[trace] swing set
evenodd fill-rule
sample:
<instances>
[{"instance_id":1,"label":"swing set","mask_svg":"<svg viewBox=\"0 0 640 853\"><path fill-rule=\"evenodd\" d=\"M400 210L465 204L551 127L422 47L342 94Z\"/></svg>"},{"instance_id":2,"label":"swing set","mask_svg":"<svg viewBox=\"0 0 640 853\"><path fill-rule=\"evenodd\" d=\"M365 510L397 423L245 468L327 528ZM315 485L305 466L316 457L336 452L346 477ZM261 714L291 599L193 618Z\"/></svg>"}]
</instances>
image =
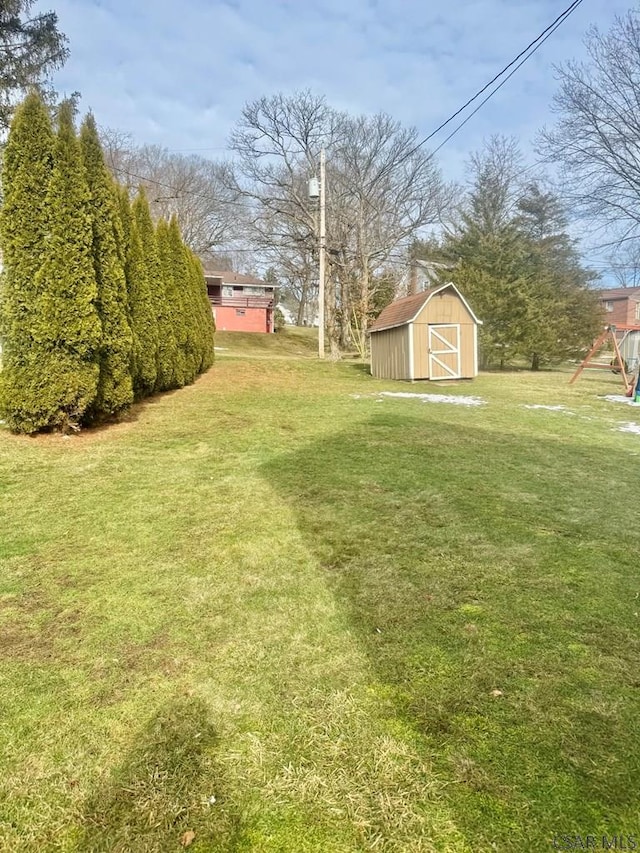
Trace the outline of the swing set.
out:
<instances>
[{"instance_id":1,"label":"swing set","mask_svg":"<svg viewBox=\"0 0 640 853\"><path fill-rule=\"evenodd\" d=\"M612 371L620 375L624 384L626 394L632 393L634 382L633 373L639 369L640 336L640 325L619 324L607 326L577 369L571 378L569 384L573 384L585 369L603 369ZM615 356L607 362L598 361L594 360L605 344L611 344Z\"/></svg>"}]
</instances>

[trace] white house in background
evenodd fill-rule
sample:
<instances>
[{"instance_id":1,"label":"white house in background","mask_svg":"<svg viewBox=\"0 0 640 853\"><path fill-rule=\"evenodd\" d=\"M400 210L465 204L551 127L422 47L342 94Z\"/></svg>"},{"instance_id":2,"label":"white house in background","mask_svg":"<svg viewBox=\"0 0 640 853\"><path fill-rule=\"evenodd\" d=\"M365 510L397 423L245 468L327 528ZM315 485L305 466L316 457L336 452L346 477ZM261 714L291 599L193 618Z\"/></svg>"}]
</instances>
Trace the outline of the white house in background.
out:
<instances>
[{"instance_id":1,"label":"white house in background","mask_svg":"<svg viewBox=\"0 0 640 853\"><path fill-rule=\"evenodd\" d=\"M297 318L296 314L284 305L284 304L280 303L276 306L276 310L280 310L283 316L286 325L295 325Z\"/></svg>"},{"instance_id":2,"label":"white house in background","mask_svg":"<svg viewBox=\"0 0 640 853\"><path fill-rule=\"evenodd\" d=\"M437 286L441 283L441 278L446 270L451 269L451 265L440 262L420 260L414 260L408 264L398 284L397 292L399 296L410 295L423 292Z\"/></svg>"}]
</instances>

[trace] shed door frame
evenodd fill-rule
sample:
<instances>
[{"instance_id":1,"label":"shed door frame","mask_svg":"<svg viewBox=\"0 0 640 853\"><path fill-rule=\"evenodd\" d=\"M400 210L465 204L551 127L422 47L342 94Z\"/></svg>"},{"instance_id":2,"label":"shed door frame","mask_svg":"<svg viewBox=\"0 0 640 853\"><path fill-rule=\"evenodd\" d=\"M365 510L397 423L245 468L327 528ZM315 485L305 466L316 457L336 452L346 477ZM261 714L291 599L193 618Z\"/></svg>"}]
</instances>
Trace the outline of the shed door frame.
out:
<instances>
[{"instance_id":1,"label":"shed door frame","mask_svg":"<svg viewBox=\"0 0 640 853\"><path fill-rule=\"evenodd\" d=\"M460 324L429 324L428 329L428 347L429 369L429 378L435 381L446 379L457 379L461 378ZM447 328L456 330L456 342L455 346L443 336L439 334L437 330ZM456 372L438 356L456 354ZM433 377L433 367L435 363L444 371L444 375Z\"/></svg>"}]
</instances>

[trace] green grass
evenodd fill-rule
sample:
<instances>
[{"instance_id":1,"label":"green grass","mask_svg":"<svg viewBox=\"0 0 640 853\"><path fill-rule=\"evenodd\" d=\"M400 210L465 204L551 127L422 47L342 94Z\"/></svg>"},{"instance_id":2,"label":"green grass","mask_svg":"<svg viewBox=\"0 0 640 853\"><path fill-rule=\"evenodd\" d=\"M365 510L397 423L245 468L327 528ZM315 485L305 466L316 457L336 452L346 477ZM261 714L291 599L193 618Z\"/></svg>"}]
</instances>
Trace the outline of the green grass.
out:
<instances>
[{"instance_id":1,"label":"green grass","mask_svg":"<svg viewBox=\"0 0 640 853\"><path fill-rule=\"evenodd\" d=\"M296 327L290 326L275 334L263 334L220 331L216 333L216 349L220 355L249 356L254 357L265 356L271 359L281 356L305 358L312 358L317 356L318 346L317 329L306 327Z\"/></svg>"},{"instance_id":2,"label":"green grass","mask_svg":"<svg viewBox=\"0 0 640 853\"><path fill-rule=\"evenodd\" d=\"M313 332L271 336L218 335L219 357L213 369L193 386L140 405L126 423L78 436L29 439L0 434L0 851L172 851L193 830L193 851L546 851L555 834L638 834L640 813L639 616L637 497L640 474L640 436L616 431L621 421L640 421L638 410L604 402L598 395L620 392L614 377L590 375L569 388L565 372L490 374L470 383L408 384L374 381L359 364L315 362ZM472 408L377 397L381 390L476 394L488 405ZM524 408L527 404L566 405L568 412Z\"/></svg>"}]
</instances>

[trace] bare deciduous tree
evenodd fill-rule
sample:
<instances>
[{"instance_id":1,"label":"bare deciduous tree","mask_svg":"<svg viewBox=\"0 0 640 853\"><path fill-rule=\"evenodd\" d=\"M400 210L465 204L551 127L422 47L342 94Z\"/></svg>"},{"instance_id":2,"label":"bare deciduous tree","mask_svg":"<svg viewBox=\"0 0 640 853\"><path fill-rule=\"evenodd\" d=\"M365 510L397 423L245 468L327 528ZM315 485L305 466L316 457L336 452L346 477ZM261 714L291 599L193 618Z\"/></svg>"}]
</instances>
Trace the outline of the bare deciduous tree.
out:
<instances>
[{"instance_id":1,"label":"bare deciduous tree","mask_svg":"<svg viewBox=\"0 0 640 853\"><path fill-rule=\"evenodd\" d=\"M252 222L255 238L273 262L296 259L298 282L308 281L308 262L315 258L318 242L318 208L307 196L307 181L316 171L320 149L327 149L327 241L329 252L326 299L326 322L332 354L337 356L340 345L347 345L352 322L361 334L366 330L371 303L378 280L373 274L388 262L392 253L406 247L418 228L437 220L446 196L440 175L429 154L417 145L417 133L383 114L370 117L354 117L331 109L323 98L306 91L290 97L276 95L247 105L229 143L239 157L235 188L251 200L255 212Z\"/></svg>"},{"instance_id":2,"label":"bare deciduous tree","mask_svg":"<svg viewBox=\"0 0 640 853\"><path fill-rule=\"evenodd\" d=\"M154 218L170 219L173 214L177 216L186 244L205 261L233 253L227 247L242 237L247 223L247 210L240 195L234 191L229 177L230 165L194 155L185 156L154 145L135 146L129 135L106 129L101 135L107 163L118 180L133 187L143 185L147 191Z\"/></svg>"},{"instance_id":3,"label":"bare deciduous tree","mask_svg":"<svg viewBox=\"0 0 640 853\"><path fill-rule=\"evenodd\" d=\"M540 134L540 150L551 159L560 164L564 195L576 210L616 231L621 239L640 232L640 57L640 17L637 11L631 11L624 16L616 18L610 31L605 34L595 27L588 32L586 42L589 58L588 63L570 62L557 69L561 86L554 98L553 109L558 118L554 127L546 129Z\"/></svg>"}]
</instances>

